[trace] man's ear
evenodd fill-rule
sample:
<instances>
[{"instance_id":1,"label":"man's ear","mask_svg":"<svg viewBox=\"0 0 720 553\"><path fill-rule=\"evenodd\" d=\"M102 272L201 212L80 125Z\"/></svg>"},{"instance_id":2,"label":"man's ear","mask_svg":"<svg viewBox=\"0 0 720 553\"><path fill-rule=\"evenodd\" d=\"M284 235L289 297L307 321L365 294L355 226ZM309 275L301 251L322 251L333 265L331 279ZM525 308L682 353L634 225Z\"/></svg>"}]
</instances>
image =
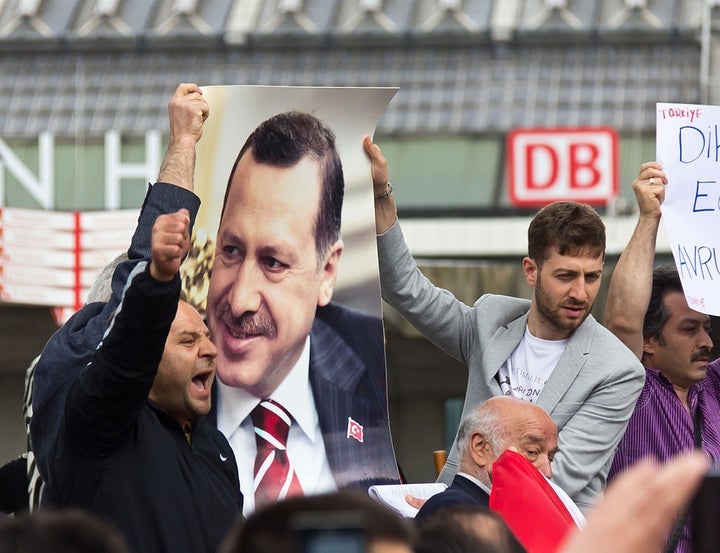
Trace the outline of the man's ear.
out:
<instances>
[{"instance_id":1,"label":"man's ear","mask_svg":"<svg viewBox=\"0 0 720 553\"><path fill-rule=\"evenodd\" d=\"M469 442L470 455L471 455L473 461L477 466L482 468L490 466L493 460L493 452L491 447L485 436L479 432L474 432L471 436Z\"/></svg>"},{"instance_id":2,"label":"man's ear","mask_svg":"<svg viewBox=\"0 0 720 553\"><path fill-rule=\"evenodd\" d=\"M650 336L643 339L643 354L653 356L658 346L658 341L654 336Z\"/></svg>"},{"instance_id":3,"label":"man's ear","mask_svg":"<svg viewBox=\"0 0 720 553\"><path fill-rule=\"evenodd\" d=\"M318 299L318 306L326 306L331 300L339 268L339 263L344 247L343 241L339 238L330 248L326 254L320 272L320 287Z\"/></svg>"},{"instance_id":4,"label":"man's ear","mask_svg":"<svg viewBox=\"0 0 720 553\"><path fill-rule=\"evenodd\" d=\"M538 267L535 261L528 257L524 257L522 261L523 270L526 281L531 287L535 287L537 278Z\"/></svg>"}]
</instances>

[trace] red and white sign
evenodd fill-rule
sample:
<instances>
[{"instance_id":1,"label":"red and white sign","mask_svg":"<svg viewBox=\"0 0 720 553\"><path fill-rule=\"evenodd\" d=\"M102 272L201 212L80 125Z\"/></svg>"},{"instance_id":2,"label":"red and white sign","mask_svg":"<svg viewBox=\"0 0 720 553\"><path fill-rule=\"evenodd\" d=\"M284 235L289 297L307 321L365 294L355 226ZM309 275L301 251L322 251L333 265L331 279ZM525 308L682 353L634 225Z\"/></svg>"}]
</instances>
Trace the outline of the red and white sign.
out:
<instances>
[{"instance_id":1,"label":"red and white sign","mask_svg":"<svg viewBox=\"0 0 720 553\"><path fill-rule=\"evenodd\" d=\"M137 220L137 210L124 210L100 212L54 212L16 208L1 208L0 213L0 302L57 306L58 323L64 322L73 312L81 307L92 283L102 268L118 254L127 249Z\"/></svg>"},{"instance_id":2,"label":"red and white sign","mask_svg":"<svg viewBox=\"0 0 720 553\"><path fill-rule=\"evenodd\" d=\"M617 157L617 134L614 129L605 127L589 128L517 129L509 133L507 140L509 187L510 200L516 207L539 207L558 200L570 200L595 205L605 205L618 194Z\"/></svg>"}]
</instances>

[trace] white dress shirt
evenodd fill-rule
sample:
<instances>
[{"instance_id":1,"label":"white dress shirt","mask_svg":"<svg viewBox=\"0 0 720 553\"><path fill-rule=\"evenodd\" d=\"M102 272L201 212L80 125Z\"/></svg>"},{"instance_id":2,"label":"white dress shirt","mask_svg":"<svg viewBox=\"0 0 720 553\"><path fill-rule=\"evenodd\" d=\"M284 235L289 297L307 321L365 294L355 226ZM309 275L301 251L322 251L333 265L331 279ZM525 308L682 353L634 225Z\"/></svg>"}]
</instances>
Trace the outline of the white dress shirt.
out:
<instances>
[{"instance_id":1,"label":"white dress shirt","mask_svg":"<svg viewBox=\"0 0 720 553\"><path fill-rule=\"evenodd\" d=\"M310 336L308 336L302 354L288 375L269 397L279 403L291 414L293 421L289 431L287 447L288 458L297 475L305 495L311 495L333 491L337 488L327 457L316 408L308 376L309 372ZM244 499L243 515L248 516L254 509L253 476L256 451L256 441L250 414L263 398L258 398L241 388L230 387L218 381L217 427L226 436L236 456L240 486Z\"/></svg>"},{"instance_id":2,"label":"white dress shirt","mask_svg":"<svg viewBox=\"0 0 720 553\"><path fill-rule=\"evenodd\" d=\"M478 479L470 474L460 471L459 470L456 474L465 478L472 482L485 492L489 497L490 493L490 488Z\"/></svg>"}]
</instances>

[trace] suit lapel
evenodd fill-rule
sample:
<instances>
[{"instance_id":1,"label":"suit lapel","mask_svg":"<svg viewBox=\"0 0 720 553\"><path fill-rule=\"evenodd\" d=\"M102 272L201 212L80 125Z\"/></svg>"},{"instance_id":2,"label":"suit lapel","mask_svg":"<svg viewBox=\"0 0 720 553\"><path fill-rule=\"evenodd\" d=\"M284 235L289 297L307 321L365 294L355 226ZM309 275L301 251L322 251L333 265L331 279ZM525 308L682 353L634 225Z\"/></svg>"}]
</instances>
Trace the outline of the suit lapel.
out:
<instances>
[{"instance_id":1,"label":"suit lapel","mask_svg":"<svg viewBox=\"0 0 720 553\"><path fill-rule=\"evenodd\" d=\"M528 316L527 312L520 317L512 321L506 326L499 327L489 341L482 354L482 365L484 372L485 382L489 389L492 395L502 395L497 375L501 367L511 355L520 342L524 333Z\"/></svg>"},{"instance_id":2,"label":"suit lapel","mask_svg":"<svg viewBox=\"0 0 720 553\"><path fill-rule=\"evenodd\" d=\"M347 418L351 412L360 421L362 414L356 413L352 392L357 382L346 380L351 376L357 376L357 372L364 371L364 367L355 365L351 367L346 364L356 362L352 356L348 356L343 345L330 330L327 326L316 319L311 332L311 343L309 376L329 464L335 475L346 461L345 457L344 442L339 435L344 421L347 425ZM338 366L339 359L344 359L346 366Z\"/></svg>"},{"instance_id":3,"label":"suit lapel","mask_svg":"<svg viewBox=\"0 0 720 553\"><path fill-rule=\"evenodd\" d=\"M563 353L545 385L538 399L537 404L551 414L584 366L587 361L596 322L590 314L581 325L571 336Z\"/></svg>"}]
</instances>

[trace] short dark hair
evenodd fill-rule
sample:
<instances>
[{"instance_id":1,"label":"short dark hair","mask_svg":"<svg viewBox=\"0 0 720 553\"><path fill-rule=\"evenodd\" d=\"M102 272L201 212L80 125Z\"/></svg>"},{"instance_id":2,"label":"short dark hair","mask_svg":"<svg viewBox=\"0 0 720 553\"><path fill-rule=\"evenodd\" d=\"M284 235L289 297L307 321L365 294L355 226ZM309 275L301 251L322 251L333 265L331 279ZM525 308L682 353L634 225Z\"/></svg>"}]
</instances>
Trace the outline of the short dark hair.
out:
<instances>
[{"instance_id":1,"label":"short dark hair","mask_svg":"<svg viewBox=\"0 0 720 553\"><path fill-rule=\"evenodd\" d=\"M414 551L418 553L525 553L526 550L498 514L480 505L457 504L438 511L434 514L418 521L416 540Z\"/></svg>"},{"instance_id":2,"label":"short dark hair","mask_svg":"<svg viewBox=\"0 0 720 553\"><path fill-rule=\"evenodd\" d=\"M40 511L14 518L8 518L0 521L0 553L129 553L130 550L125 539L120 532L113 524L86 511L75 509Z\"/></svg>"},{"instance_id":3,"label":"short dark hair","mask_svg":"<svg viewBox=\"0 0 720 553\"><path fill-rule=\"evenodd\" d=\"M558 201L545 206L535 216L528 227L528 256L540 267L549 256L551 248L557 247L559 255L574 255L586 251L594 255L604 255L606 244L605 226L597 212L590 206L576 202L566 201Z\"/></svg>"},{"instance_id":4,"label":"short dark hair","mask_svg":"<svg viewBox=\"0 0 720 553\"><path fill-rule=\"evenodd\" d=\"M681 280L676 267L671 265L663 265L656 267L653 271L653 276L651 296L644 320L643 325L643 338L654 338L663 345L664 340L662 333L662 329L671 315L670 311L666 305L664 299L668 292L676 291L682 293L683 291Z\"/></svg>"},{"instance_id":5,"label":"short dark hair","mask_svg":"<svg viewBox=\"0 0 720 553\"><path fill-rule=\"evenodd\" d=\"M222 208L221 217L224 213L233 177L238 164L245 152L249 151L257 163L283 168L293 167L308 155L318 161L321 167L322 184L320 205L314 226L314 233L318 257L322 259L331 246L340 236L342 208L344 193L344 179L341 162L336 146L334 132L317 118L309 113L290 111L273 116L264 121L252 132L239 152L229 176Z\"/></svg>"},{"instance_id":6,"label":"short dark hair","mask_svg":"<svg viewBox=\"0 0 720 553\"><path fill-rule=\"evenodd\" d=\"M301 550L300 546L302 534L298 529L310 520L322 521L319 525L328 530L332 530L332 521L336 521L341 525L348 523L359 528L366 543L386 541L411 545L413 536L411 525L396 513L358 490L341 490L337 492L310 496L295 496L261 508L256 511L230 531L220 550L223 553L294 553Z\"/></svg>"}]
</instances>

